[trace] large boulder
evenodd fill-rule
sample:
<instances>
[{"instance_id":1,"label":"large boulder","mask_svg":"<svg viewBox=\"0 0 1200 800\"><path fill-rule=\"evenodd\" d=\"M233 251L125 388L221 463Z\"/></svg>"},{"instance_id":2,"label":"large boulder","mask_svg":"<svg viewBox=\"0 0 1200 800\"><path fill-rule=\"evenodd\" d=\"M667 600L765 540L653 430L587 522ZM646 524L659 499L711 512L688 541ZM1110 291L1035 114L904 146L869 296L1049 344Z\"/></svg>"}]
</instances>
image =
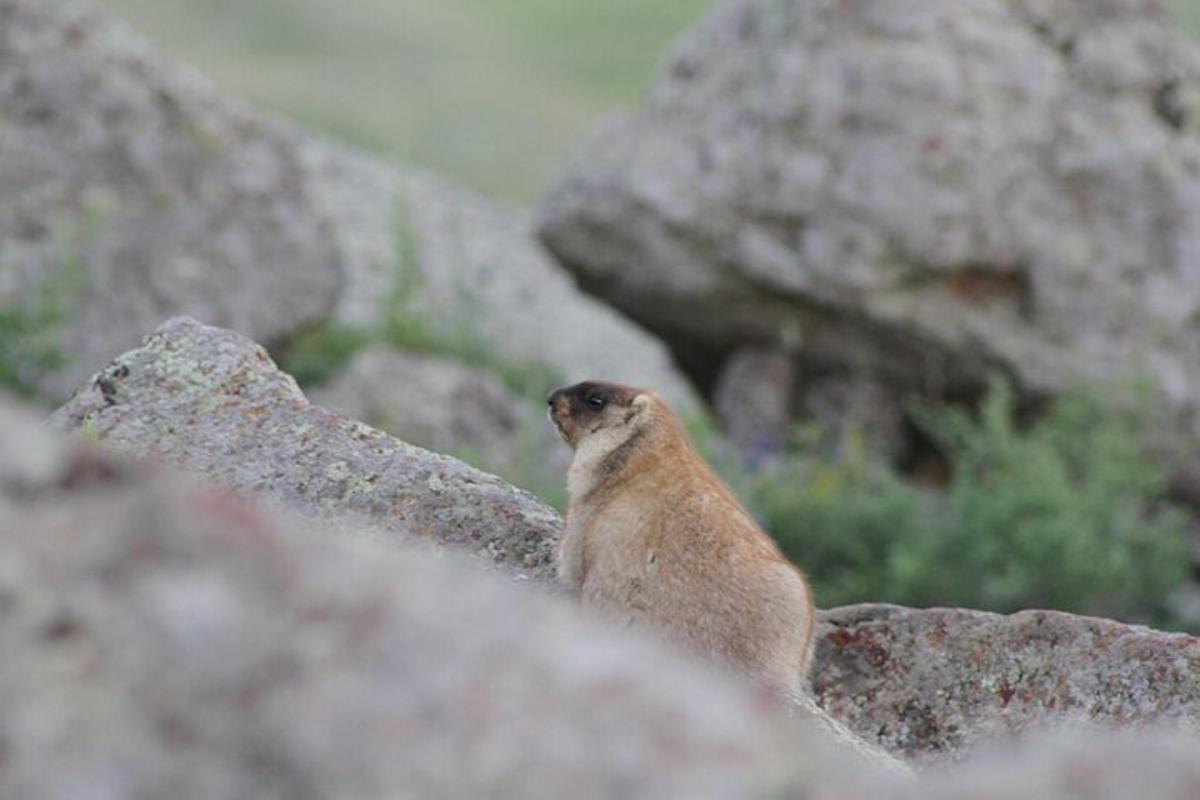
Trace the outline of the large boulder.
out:
<instances>
[{"instance_id":1,"label":"large boulder","mask_svg":"<svg viewBox=\"0 0 1200 800\"><path fill-rule=\"evenodd\" d=\"M104 798L522 797L535 798L807 796L817 784L836 787L822 797L858 797L846 776L872 772L814 730L732 680L650 642L586 619L561 599L504 581L458 559L352 539L258 506L221 489L159 475L149 466L132 467L89 442L66 443L0 403L0 608L1 796L77 800Z\"/></svg>"},{"instance_id":2,"label":"large boulder","mask_svg":"<svg viewBox=\"0 0 1200 800\"><path fill-rule=\"evenodd\" d=\"M1177 725L1200 732L1200 638L1052 611L1033 610L1004 615L961 609L914 610L881 604L838 608L823 614L812 685L822 707L853 730L877 740L889 750L919 763L960 757L982 743L1050 725L1123 726Z\"/></svg>"},{"instance_id":3,"label":"large boulder","mask_svg":"<svg viewBox=\"0 0 1200 800\"><path fill-rule=\"evenodd\" d=\"M553 549L561 524L557 514L534 497L454 459L414 447L358 422L309 404L290 376L279 371L261 346L236 333L204 325L189 318L176 318L165 323L138 348L118 357L54 414L53 423L62 430L79 430L121 452L166 463L233 489L256 493L276 504L316 518L351 519L387 538L416 537L462 546L517 574L545 580L553 576Z\"/></svg>"},{"instance_id":4,"label":"large boulder","mask_svg":"<svg viewBox=\"0 0 1200 800\"><path fill-rule=\"evenodd\" d=\"M414 174L331 143L223 97L204 79L159 57L129 28L98 13L43 0L0 0L0 326L23 339L0 342L0 376L7 360L17 360L18 381L51 399L63 399L95 369L170 316L184 314L244 333L274 349L285 347L304 331L326 324L376 326L402 301L434 317L442 337L472 336L504 360L543 363L568 378L606 377L655 386L689 410L699 406L662 345L608 307L582 294L533 240L527 217L432 177Z\"/></svg>"},{"instance_id":5,"label":"large boulder","mask_svg":"<svg viewBox=\"0 0 1200 800\"><path fill-rule=\"evenodd\" d=\"M538 224L543 241L582 284L664 338L693 379L713 387L726 359L749 346L781 349L798 362L796 393L860 385L872 395L862 406L877 409L876 397L916 391L958 399L975 397L992 371L1007 373L1026 398L1037 399L1082 383L1149 383L1160 406L1161 446L1175 457L1185 484L1200 492L1200 279L1200 48L1188 41L1164 4L1131 0L974 0L896 4L893 0L726 0L672 52L643 109L604 122L582 148L566 181L544 199Z\"/></svg>"}]
</instances>

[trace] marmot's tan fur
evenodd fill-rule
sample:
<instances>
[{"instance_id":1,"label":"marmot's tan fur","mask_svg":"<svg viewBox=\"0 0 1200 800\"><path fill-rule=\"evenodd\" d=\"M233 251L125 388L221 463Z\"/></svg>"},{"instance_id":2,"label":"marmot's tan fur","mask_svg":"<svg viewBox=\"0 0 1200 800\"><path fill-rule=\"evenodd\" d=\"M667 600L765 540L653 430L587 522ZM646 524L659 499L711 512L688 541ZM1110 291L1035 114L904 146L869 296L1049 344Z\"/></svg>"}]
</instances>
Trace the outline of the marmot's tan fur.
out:
<instances>
[{"instance_id":1,"label":"marmot's tan fur","mask_svg":"<svg viewBox=\"0 0 1200 800\"><path fill-rule=\"evenodd\" d=\"M565 532L559 547L559 577L583 604L629 624L655 629L693 651L723 662L776 692L792 696L800 689L810 658L815 611L808 584L690 444L681 422L655 393L608 383L586 382L555 391L549 399L551 417L575 454L567 476L570 499Z\"/></svg>"}]
</instances>

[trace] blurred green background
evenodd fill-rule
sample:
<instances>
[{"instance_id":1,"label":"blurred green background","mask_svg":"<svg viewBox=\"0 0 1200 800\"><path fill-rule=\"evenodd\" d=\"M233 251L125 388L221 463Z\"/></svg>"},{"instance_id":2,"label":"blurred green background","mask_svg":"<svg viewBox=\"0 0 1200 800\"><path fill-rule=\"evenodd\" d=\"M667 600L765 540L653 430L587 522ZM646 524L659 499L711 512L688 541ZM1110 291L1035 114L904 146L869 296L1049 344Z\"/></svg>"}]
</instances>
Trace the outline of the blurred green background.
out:
<instances>
[{"instance_id":1,"label":"blurred green background","mask_svg":"<svg viewBox=\"0 0 1200 800\"><path fill-rule=\"evenodd\" d=\"M591 121L608 110L637 102L673 40L705 14L712 0L358 0L352 6L333 0L93 0L129 20L160 49L198 67L224 89L352 143L461 180L490 194L527 203L560 175L575 143ZM1200 0L1172 0L1189 27L1200 32Z\"/></svg>"},{"instance_id":2,"label":"blurred green background","mask_svg":"<svg viewBox=\"0 0 1200 800\"><path fill-rule=\"evenodd\" d=\"M488 193L528 203L561 172L573 146L589 122L608 109L636 101L674 38L703 15L710 0L357 0L352 8L339 0L95 0L130 21L161 50L199 68L224 89L355 144L457 178Z\"/></svg>"}]
</instances>

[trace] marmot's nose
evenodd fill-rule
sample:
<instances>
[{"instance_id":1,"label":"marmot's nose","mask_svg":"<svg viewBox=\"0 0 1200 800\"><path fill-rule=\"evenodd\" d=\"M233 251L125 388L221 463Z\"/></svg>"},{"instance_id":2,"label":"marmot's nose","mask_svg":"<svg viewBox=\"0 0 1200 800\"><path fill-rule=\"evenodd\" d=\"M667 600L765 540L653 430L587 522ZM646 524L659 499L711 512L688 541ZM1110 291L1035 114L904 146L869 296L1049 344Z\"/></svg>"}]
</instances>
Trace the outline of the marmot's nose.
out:
<instances>
[{"instance_id":1,"label":"marmot's nose","mask_svg":"<svg viewBox=\"0 0 1200 800\"><path fill-rule=\"evenodd\" d=\"M553 390L547 395L546 399L549 406L553 406L555 402L556 397L561 393L561 390Z\"/></svg>"}]
</instances>

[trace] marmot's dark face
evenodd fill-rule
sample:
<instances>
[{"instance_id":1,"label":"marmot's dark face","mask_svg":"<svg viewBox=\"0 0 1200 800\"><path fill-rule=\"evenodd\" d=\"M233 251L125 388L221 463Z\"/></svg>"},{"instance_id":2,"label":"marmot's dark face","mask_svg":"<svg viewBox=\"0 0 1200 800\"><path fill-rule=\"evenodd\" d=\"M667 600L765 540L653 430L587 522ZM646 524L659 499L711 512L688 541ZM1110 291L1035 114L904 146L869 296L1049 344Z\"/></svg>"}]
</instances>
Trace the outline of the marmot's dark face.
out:
<instances>
[{"instance_id":1,"label":"marmot's dark face","mask_svg":"<svg viewBox=\"0 0 1200 800\"><path fill-rule=\"evenodd\" d=\"M610 383L587 381L553 391L548 397L549 416L567 443L575 448L585 437L603 430L626 426L634 414L633 400L644 392L634 388Z\"/></svg>"}]
</instances>

